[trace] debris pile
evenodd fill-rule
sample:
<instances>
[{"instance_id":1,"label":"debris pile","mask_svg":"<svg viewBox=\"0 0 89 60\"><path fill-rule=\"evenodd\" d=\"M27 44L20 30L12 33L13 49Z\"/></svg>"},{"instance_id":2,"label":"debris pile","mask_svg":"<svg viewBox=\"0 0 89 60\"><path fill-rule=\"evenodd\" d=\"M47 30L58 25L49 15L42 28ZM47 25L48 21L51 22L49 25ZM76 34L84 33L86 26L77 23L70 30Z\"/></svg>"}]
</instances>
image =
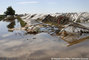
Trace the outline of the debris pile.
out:
<instances>
[{"instance_id":1,"label":"debris pile","mask_svg":"<svg viewBox=\"0 0 89 60\"><path fill-rule=\"evenodd\" d=\"M27 33L34 34L41 33L42 32L46 32L52 35L53 34L57 32L58 31L60 31L58 27L49 25L47 24L40 24L36 25L32 25L28 27L26 27L26 29Z\"/></svg>"},{"instance_id":2,"label":"debris pile","mask_svg":"<svg viewBox=\"0 0 89 60\"><path fill-rule=\"evenodd\" d=\"M61 13L55 14L36 14L30 15L32 14L28 14L25 16L21 17L26 23L27 21L27 25L25 30L28 32L26 33L35 34L43 32L49 33L51 35L56 35L57 36L58 35L61 39L65 40L65 41L70 43L74 41L81 40L86 37L89 36L88 32L89 34L89 29L88 25L84 25L86 24L86 21L89 25L88 20L89 20L88 16L89 18L89 13L83 12L85 13L63 13L59 14Z\"/></svg>"}]
</instances>

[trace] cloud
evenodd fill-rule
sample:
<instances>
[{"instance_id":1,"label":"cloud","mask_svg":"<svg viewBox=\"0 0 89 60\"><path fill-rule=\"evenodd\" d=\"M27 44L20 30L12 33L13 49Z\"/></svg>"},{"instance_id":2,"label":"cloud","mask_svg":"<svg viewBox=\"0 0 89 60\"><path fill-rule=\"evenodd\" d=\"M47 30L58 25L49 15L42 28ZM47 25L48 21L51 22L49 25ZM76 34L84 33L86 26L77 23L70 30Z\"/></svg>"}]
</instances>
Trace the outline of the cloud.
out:
<instances>
[{"instance_id":1,"label":"cloud","mask_svg":"<svg viewBox=\"0 0 89 60\"><path fill-rule=\"evenodd\" d=\"M24 2L18 2L18 4L38 4L40 2L34 1L27 1L29 2L26 1Z\"/></svg>"}]
</instances>

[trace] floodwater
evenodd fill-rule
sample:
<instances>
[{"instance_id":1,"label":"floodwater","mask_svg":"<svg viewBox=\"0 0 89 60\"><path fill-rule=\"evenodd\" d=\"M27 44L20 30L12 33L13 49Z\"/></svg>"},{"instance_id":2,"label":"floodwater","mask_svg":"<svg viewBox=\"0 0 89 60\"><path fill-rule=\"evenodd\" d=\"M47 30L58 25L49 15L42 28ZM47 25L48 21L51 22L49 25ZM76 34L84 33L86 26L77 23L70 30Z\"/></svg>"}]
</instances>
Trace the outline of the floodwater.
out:
<instances>
[{"instance_id":1,"label":"floodwater","mask_svg":"<svg viewBox=\"0 0 89 60\"><path fill-rule=\"evenodd\" d=\"M17 19L13 21L0 21L0 60L8 60L6 59L11 60L51 60L51 58L89 58L89 39L86 40L82 42L80 42L71 46L68 46L68 43L63 40L58 36L52 36L47 33L41 33L34 35L30 34L26 34L26 31L22 29L19 28L22 28L20 21L18 21ZM12 29L14 28L14 30L10 30Z\"/></svg>"}]
</instances>

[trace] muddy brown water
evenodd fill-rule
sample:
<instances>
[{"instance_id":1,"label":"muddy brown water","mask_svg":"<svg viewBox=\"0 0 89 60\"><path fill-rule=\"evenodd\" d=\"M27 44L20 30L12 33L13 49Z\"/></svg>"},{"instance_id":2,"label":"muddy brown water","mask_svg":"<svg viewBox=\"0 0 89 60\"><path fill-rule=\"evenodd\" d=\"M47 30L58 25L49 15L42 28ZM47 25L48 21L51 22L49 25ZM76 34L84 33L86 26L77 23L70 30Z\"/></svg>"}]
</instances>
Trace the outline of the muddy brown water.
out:
<instances>
[{"instance_id":1,"label":"muddy brown water","mask_svg":"<svg viewBox=\"0 0 89 60\"><path fill-rule=\"evenodd\" d=\"M67 58L65 57L70 58L89 58L89 41L88 39L80 43L76 44L73 45L68 47L68 43L63 40L60 38L58 37L60 36L52 36L47 33L41 33L34 35L30 34L26 34L25 35L26 31L19 29L12 31L7 30L10 28L21 28L21 25L19 21L17 20L16 20L11 22L9 21L0 21L0 60L51 60L51 58Z\"/></svg>"}]
</instances>

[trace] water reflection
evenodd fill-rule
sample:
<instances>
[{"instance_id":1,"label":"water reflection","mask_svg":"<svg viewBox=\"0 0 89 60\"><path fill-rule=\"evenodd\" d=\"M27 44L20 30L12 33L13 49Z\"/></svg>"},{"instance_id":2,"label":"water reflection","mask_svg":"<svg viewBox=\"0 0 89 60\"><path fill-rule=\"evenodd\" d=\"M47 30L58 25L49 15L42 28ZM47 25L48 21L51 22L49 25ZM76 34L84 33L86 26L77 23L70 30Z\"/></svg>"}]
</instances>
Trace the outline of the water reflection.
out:
<instances>
[{"instance_id":1,"label":"water reflection","mask_svg":"<svg viewBox=\"0 0 89 60\"><path fill-rule=\"evenodd\" d=\"M0 60L4 59L9 60L17 60L17 56L18 58L18 60L33 60L31 59L36 60L49 60L54 57L59 57L57 58L61 57L59 58L64 57L64 58L67 57L76 58L76 57L80 58L78 57L89 57L89 40L84 42L81 44L75 45L74 44L80 43L81 42L87 39L89 39L89 37L88 37L74 41L71 42L67 40L64 41L67 41L65 42L62 40L58 37L56 36L52 36L46 33L42 33L34 35L27 35L21 36L23 35L19 34L23 32L20 30L13 30L16 28L21 28L25 26L27 24L25 23L21 20L15 19L16 20L8 21L3 21L5 20L0 21L0 29L3 29L1 30L0 31L0 40L1 38L0 43L0 57L3 57L1 58L0 59ZM67 43L66 42L70 43L68 44L70 45L67 45L72 47L66 47ZM13 35L14 32L17 35ZM68 36L71 37L73 36ZM19 36L19 40L18 38ZM73 47L72 45L74 45Z\"/></svg>"},{"instance_id":2,"label":"water reflection","mask_svg":"<svg viewBox=\"0 0 89 60\"><path fill-rule=\"evenodd\" d=\"M13 19L15 20L1 20L0 23L0 40L14 38L12 39L17 38L18 38L26 33L26 31L21 28L23 27L27 24L25 22L17 19ZM24 25L24 23L25 23L25 24ZM20 36L17 36L18 35Z\"/></svg>"},{"instance_id":3,"label":"water reflection","mask_svg":"<svg viewBox=\"0 0 89 60\"><path fill-rule=\"evenodd\" d=\"M73 45L76 44L77 44L89 39L89 36L82 38L78 40L72 41L74 42L67 42L69 43L68 47Z\"/></svg>"},{"instance_id":4,"label":"water reflection","mask_svg":"<svg viewBox=\"0 0 89 60\"><path fill-rule=\"evenodd\" d=\"M0 23L2 21L4 24L5 25L7 26L5 27L7 27L9 32L13 32L14 28L18 28L19 27L20 28L25 26L27 24L25 22L20 19L15 19L13 20L1 20ZM6 23L8 23L8 25L5 24ZM3 25L1 26L3 27ZM16 25L17 25L17 26L16 27Z\"/></svg>"},{"instance_id":5,"label":"water reflection","mask_svg":"<svg viewBox=\"0 0 89 60\"><path fill-rule=\"evenodd\" d=\"M89 34L84 35L86 36L80 36L80 34L78 38L78 36L71 36L61 37L61 39L68 43L67 47L77 44L78 44L85 41L89 39Z\"/></svg>"},{"instance_id":6,"label":"water reflection","mask_svg":"<svg viewBox=\"0 0 89 60\"><path fill-rule=\"evenodd\" d=\"M9 58L8 60L12 59L13 60L12 58L15 57L15 59L15 60L33 60L31 59L36 60L51 60L49 59L53 57L60 58L67 58L65 57L74 58L80 58L89 57L89 50L88 52L89 48L88 49L89 45L89 39L87 42L83 42L82 44L75 45L70 47L66 47L66 43L62 40L55 36L52 36L46 33L38 33L40 34L32 35L28 35L24 37L26 38L20 38L19 40L15 39L17 40L9 40L8 38L8 41L4 40L1 40L0 43L0 49L1 47L0 54L0 58L2 55L3 59L5 57ZM37 39L32 39L35 38ZM17 58L18 56L18 59L16 59ZM29 40L26 40L27 39Z\"/></svg>"},{"instance_id":7,"label":"water reflection","mask_svg":"<svg viewBox=\"0 0 89 60\"><path fill-rule=\"evenodd\" d=\"M7 28L14 28L15 24L16 26L15 21L12 22L11 21L9 25L7 25Z\"/></svg>"}]
</instances>

